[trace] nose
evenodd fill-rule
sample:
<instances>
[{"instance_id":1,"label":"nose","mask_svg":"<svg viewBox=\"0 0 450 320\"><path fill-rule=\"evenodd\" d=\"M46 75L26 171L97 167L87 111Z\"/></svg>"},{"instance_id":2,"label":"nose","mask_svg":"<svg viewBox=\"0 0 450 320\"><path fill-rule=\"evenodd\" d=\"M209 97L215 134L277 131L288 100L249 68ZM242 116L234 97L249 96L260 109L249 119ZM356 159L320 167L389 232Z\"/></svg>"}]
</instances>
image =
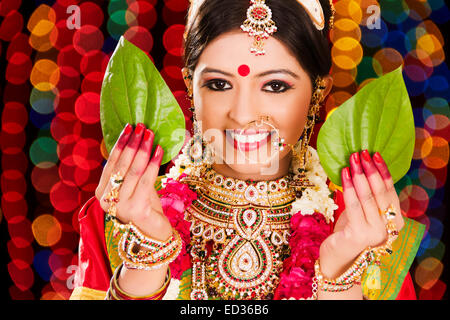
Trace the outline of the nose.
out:
<instances>
[{"instance_id":1,"label":"nose","mask_svg":"<svg viewBox=\"0 0 450 320\"><path fill-rule=\"evenodd\" d=\"M256 95L251 93L250 87L241 87L237 92L235 97L229 110L228 117L236 123L242 127L243 127L250 122L256 120L258 117L258 107Z\"/></svg>"}]
</instances>

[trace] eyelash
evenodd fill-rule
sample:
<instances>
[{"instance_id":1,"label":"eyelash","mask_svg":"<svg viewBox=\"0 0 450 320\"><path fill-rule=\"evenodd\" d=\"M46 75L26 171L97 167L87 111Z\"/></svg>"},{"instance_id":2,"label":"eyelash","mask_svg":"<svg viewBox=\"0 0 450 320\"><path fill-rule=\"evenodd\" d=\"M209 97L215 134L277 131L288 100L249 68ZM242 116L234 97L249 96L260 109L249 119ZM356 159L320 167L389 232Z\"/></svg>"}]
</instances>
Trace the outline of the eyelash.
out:
<instances>
[{"instance_id":1,"label":"eyelash","mask_svg":"<svg viewBox=\"0 0 450 320\"><path fill-rule=\"evenodd\" d=\"M280 80L272 80L264 85L263 88L267 86L276 84L280 85L285 88L282 90L277 91L269 90L265 90L263 89L263 91L277 94L286 92L292 88L292 86L285 82Z\"/></svg>"},{"instance_id":2,"label":"eyelash","mask_svg":"<svg viewBox=\"0 0 450 320\"><path fill-rule=\"evenodd\" d=\"M228 81L220 79L214 79L207 81L203 86L203 87L207 87L209 90L216 91L226 91L232 89L232 86L231 88L221 89L213 88L213 85L217 85L217 83L222 83L229 84Z\"/></svg>"},{"instance_id":3,"label":"eyelash","mask_svg":"<svg viewBox=\"0 0 450 320\"><path fill-rule=\"evenodd\" d=\"M280 87L284 87L284 89L276 91L274 90L267 90L263 89L263 91L276 94L283 93L291 89L293 87L292 86L285 82L280 80L272 80L264 85L263 88L267 86L271 86L276 84L282 86ZM219 89L216 87L215 89L213 86L218 84L219 83L224 83L226 87L227 83L229 85L228 81L220 79L213 79L208 81L203 85L203 86L213 91L220 91L218 92L226 91L232 89L232 85L230 88L226 88Z\"/></svg>"}]
</instances>

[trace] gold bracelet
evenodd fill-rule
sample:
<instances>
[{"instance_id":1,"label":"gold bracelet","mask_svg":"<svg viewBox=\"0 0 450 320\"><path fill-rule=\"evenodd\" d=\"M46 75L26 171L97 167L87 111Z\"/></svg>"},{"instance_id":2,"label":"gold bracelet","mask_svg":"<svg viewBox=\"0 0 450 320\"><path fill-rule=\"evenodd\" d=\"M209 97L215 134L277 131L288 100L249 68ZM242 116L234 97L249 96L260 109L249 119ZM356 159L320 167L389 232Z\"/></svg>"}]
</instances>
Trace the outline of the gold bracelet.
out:
<instances>
[{"instance_id":1,"label":"gold bracelet","mask_svg":"<svg viewBox=\"0 0 450 320\"><path fill-rule=\"evenodd\" d=\"M330 292L340 292L348 290L355 284L360 284L362 273L373 263L380 264L380 256L382 256L393 253L392 245L399 233L393 220L396 215L393 205L390 205L383 213L386 217L388 221L386 225L386 229L388 234L388 238L384 244L374 248L368 247L360 254L350 268L345 271L342 275L335 279L328 279L324 277L320 270L320 265L319 260L316 260L315 265L315 276L313 279L313 296L317 297L317 289Z\"/></svg>"},{"instance_id":2,"label":"gold bracelet","mask_svg":"<svg viewBox=\"0 0 450 320\"><path fill-rule=\"evenodd\" d=\"M361 275L374 260L374 255L372 249L369 247L360 254L350 268L347 269L343 274L338 277L334 279L326 279L320 270L320 263L318 258L315 263L315 276L317 285L321 290L331 292L340 292L348 290L356 284L360 284Z\"/></svg>"},{"instance_id":3,"label":"gold bracelet","mask_svg":"<svg viewBox=\"0 0 450 320\"><path fill-rule=\"evenodd\" d=\"M126 232L122 235L118 245L118 250L119 256L127 267L136 269L151 270L157 269L174 261L182 250L182 241L178 232L173 228L173 235L166 241L159 241L145 236L137 227L130 223Z\"/></svg>"},{"instance_id":4,"label":"gold bracelet","mask_svg":"<svg viewBox=\"0 0 450 320\"><path fill-rule=\"evenodd\" d=\"M386 229L388 234L388 238L385 243L379 246L372 249L375 255L375 263L380 265L380 257L392 254L393 252L392 243L398 238L399 232L393 220L395 219L396 213L394 208L392 204L383 212L387 220Z\"/></svg>"},{"instance_id":5,"label":"gold bracelet","mask_svg":"<svg viewBox=\"0 0 450 320\"><path fill-rule=\"evenodd\" d=\"M161 300L164 296L170 283L171 279L171 272L169 267L166 276L165 281L162 287L156 291L148 295L142 296L137 296L129 294L122 290L118 284L118 277L123 266L122 264L117 267L110 282L110 287L107 292L106 300Z\"/></svg>"}]
</instances>

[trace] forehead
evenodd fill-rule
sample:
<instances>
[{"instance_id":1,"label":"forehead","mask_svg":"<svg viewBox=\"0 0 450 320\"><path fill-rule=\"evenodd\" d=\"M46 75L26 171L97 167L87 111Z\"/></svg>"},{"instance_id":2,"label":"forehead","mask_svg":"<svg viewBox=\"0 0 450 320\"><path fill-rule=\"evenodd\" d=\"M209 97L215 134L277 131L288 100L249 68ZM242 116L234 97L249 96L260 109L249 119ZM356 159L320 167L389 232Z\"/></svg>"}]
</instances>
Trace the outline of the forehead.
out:
<instances>
[{"instance_id":1,"label":"forehead","mask_svg":"<svg viewBox=\"0 0 450 320\"><path fill-rule=\"evenodd\" d=\"M201 55L196 69L200 71L207 66L210 67L223 68L229 71L236 72L238 67L244 64L249 66L251 71L262 71L275 68L288 68L292 70L303 71L298 61L285 44L273 37L269 37L265 42L264 47L266 54L257 56L249 51L254 39L246 33L238 30L223 34L211 41L203 51Z\"/></svg>"}]
</instances>

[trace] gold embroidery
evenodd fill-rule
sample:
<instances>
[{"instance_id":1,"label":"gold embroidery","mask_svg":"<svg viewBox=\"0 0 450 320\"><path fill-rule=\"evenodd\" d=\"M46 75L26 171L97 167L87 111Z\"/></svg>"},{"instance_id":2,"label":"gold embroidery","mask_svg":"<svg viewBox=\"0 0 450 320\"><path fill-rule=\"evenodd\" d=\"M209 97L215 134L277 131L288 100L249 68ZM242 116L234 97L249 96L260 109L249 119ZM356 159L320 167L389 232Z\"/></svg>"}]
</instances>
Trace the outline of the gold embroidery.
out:
<instances>
[{"instance_id":1,"label":"gold embroidery","mask_svg":"<svg viewBox=\"0 0 450 320\"><path fill-rule=\"evenodd\" d=\"M73 291L70 297L70 300L104 300L106 296L106 291L97 290L85 287L76 287Z\"/></svg>"}]
</instances>

